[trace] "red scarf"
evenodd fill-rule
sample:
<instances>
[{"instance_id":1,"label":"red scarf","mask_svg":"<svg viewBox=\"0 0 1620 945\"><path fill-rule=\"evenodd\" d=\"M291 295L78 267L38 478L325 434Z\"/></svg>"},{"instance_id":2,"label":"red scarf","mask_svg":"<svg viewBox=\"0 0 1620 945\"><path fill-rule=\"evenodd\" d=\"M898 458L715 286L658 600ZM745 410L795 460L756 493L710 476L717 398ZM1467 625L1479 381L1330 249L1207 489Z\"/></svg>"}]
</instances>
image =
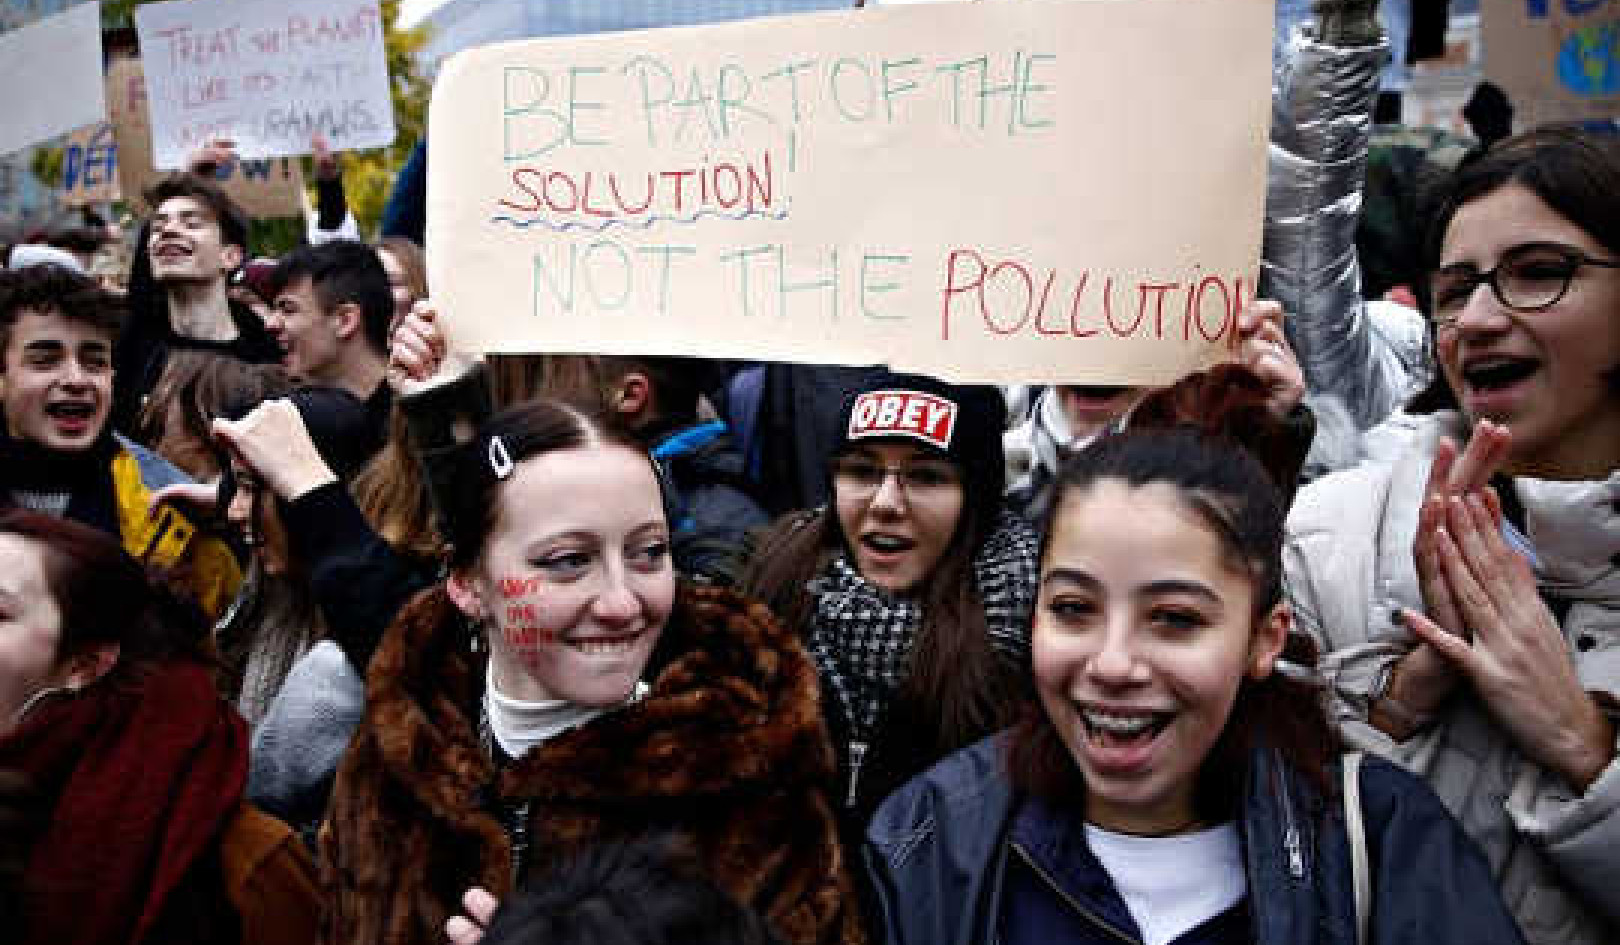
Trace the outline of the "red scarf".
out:
<instances>
[{"instance_id":1,"label":"red scarf","mask_svg":"<svg viewBox=\"0 0 1620 945\"><path fill-rule=\"evenodd\" d=\"M24 883L25 921L24 945L101 945L114 942L141 945L192 865L216 844L224 827L241 802L246 779L247 749L245 725L239 715L218 696L208 669L194 662L170 661L159 665L134 683L102 682L73 697L39 706L20 729L0 740L0 767L22 770L46 799L50 817L31 854Z\"/></svg>"}]
</instances>

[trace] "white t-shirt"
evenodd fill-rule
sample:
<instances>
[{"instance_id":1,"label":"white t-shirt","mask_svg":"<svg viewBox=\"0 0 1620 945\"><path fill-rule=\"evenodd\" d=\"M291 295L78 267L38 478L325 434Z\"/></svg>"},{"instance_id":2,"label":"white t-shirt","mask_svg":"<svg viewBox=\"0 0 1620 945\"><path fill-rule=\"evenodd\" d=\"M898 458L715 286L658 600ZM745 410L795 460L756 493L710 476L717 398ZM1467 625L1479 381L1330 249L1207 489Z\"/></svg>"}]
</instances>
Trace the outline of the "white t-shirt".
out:
<instances>
[{"instance_id":1,"label":"white t-shirt","mask_svg":"<svg viewBox=\"0 0 1620 945\"><path fill-rule=\"evenodd\" d=\"M1236 826L1231 822L1205 830L1167 837L1147 837L1118 834L1086 824L1085 835L1092 852L1107 871L1143 935L1145 945L1164 945L1243 900L1248 888Z\"/></svg>"}]
</instances>

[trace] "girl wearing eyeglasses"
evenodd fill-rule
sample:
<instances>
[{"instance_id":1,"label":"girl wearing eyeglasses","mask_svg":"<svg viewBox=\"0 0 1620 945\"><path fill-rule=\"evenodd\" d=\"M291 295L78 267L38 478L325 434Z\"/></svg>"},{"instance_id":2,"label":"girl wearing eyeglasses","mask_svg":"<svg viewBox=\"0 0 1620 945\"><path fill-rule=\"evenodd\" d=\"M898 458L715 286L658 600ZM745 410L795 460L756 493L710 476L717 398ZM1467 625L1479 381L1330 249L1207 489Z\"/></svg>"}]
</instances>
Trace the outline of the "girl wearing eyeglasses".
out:
<instances>
[{"instance_id":1,"label":"girl wearing eyeglasses","mask_svg":"<svg viewBox=\"0 0 1620 945\"><path fill-rule=\"evenodd\" d=\"M1390 465L1365 466L1324 480L1302 491L1290 522L1289 581L1300 623L1332 651L1325 664L1342 730L1350 740L1392 757L1423 775L1484 849L1509 904L1531 943L1620 942L1620 766L1615 763L1620 690L1620 151L1614 142L1564 128L1510 138L1458 172L1442 197L1429 246L1429 302L1441 377L1413 408L1414 449Z\"/></svg>"},{"instance_id":2,"label":"girl wearing eyeglasses","mask_svg":"<svg viewBox=\"0 0 1620 945\"><path fill-rule=\"evenodd\" d=\"M799 630L821 673L824 711L839 758L844 827L857 837L876 805L890 791L938 759L1010 723L1028 647L1027 620L1033 599L1037 547L1032 528L1002 507L1004 476L1000 439L1005 406L994 388L952 386L927 377L881 373L845 400L838 442L826 466L833 499L826 507L788 517L762 537L742 579L746 588Z\"/></svg>"}]
</instances>

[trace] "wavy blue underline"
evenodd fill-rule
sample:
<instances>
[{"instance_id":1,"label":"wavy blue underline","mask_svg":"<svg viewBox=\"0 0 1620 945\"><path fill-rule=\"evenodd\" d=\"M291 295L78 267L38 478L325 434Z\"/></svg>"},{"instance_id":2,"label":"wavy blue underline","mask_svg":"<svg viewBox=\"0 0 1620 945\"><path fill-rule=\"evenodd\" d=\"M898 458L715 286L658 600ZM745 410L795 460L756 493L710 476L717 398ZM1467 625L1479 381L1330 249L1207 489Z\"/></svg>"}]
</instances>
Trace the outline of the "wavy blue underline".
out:
<instances>
[{"instance_id":1,"label":"wavy blue underline","mask_svg":"<svg viewBox=\"0 0 1620 945\"><path fill-rule=\"evenodd\" d=\"M575 230L602 232L616 224L628 228L638 226L644 230L660 222L692 224L706 218L714 218L738 221L752 218L782 220L788 216L789 210L785 206L777 212L757 209L732 213L709 209L701 210L689 217L667 216L657 214L632 220L616 217L610 218L597 224L574 220L556 222L540 217L522 220L501 213L490 218L491 223L506 223L520 229L526 229L538 225L560 233Z\"/></svg>"}]
</instances>

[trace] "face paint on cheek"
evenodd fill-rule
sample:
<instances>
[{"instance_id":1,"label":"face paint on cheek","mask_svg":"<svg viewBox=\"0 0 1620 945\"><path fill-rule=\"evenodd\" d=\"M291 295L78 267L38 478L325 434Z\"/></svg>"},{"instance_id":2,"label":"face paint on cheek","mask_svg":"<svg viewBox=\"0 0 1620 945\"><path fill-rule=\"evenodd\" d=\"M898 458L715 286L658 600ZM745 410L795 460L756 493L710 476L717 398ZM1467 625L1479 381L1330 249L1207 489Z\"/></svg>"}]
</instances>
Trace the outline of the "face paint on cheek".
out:
<instances>
[{"instance_id":1,"label":"face paint on cheek","mask_svg":"<svg viewBox=\"0 0 1620 945\"><path fill-rule=\"evenodd\" d=\"M498 583L498 589L502 598L509 600L539 593L541 585L541 579L537 577L529 577L525 578L502 578Z\"/></svg>"},{"instance_id":2,"label":"face paint on cheek","mask_svg":"<svg viewBox=\"0 0 1620 945\"><path fill-rule=\"evenodd\" d=\"M518 579L502 579L500 583L501 595L510 601L505 607L505 617L501 626L502 637L511 652L526 667L533 671L541 665L541 649L556 644L561 638L561 631L540 627L535 598L539 597L540 581L537 577ZM520 597L530 597L527 601L512 600Z\"/></svg>"}]
</instances>

